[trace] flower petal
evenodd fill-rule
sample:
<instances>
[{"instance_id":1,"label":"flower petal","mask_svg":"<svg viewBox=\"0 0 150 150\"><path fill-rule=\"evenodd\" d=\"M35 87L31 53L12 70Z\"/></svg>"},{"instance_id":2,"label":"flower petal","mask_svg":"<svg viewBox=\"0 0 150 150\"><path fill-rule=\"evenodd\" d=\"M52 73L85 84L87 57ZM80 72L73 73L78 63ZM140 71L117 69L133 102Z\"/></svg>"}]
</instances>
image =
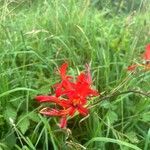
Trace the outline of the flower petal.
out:
<instances>
[{"instance_id":1,"label":"flower petal","mask_svg":"<svg viewBox=\"0 0 150 150\"><path fill-rule=\"evenodd\" d=\"M50 102L58 104L60 106L67 108L70 106L70 102L64 99L61 99L57 97L53 96L46 96L40 95L42 96L38 96L34 98L39 102Z\"/></svg>"},{"instance_id":2,"label":"flower petal","mask_svg":"<svg viewBox=\"0 0 150 150\"><path fill-rule=\"evenodd\" d=\"M87 77L87 82L88 84L92 84L92 77L90 72L90 68L89 64L86 64Z\"/></svg>"},{"instance_id":3,"label":"flower petal","mask_svg":"<svg viewBox=\"0 0 150 150\"><path fill-rule=\"evenodd\" d=\"M40 109L40 113L48 116L61 116L60 111L56 109L51 109L47 107L45 109L44 107L41 111Z\"/></svg>"},{"instance_id":4,"label":"flower petal","mask_svg":"<svg viewBox=\"0 0 150 150\"><path fill-rule=\"evenodd\" d=\"M60 125L59 123L60 128L65 128L67 125L67 117L65 116L60 119Z\"/></svg>"},{"instance_id":5,"label":"flower petal","mask_svg":"<svg viewBox=\"0 0 150 150\"><path fill-rule=\"evenodd\" d=\"M83 73L79 73L81 74L77 77L77 82L81 83L86 82L86 74L82 72Z\"/></svg>"},{"instance_id":6,"label":"flower petal","mask_svg":"<svg viewBox=\"0 0 150 150\"><path fill-rule=\"evenodd\" d=\"M57 97L53 96L41 95L37 96L34 98L39 102L53 102L58 103L60 101Z\"/></svg>"},{"instance_id":7,"label":"flower petal","mask_svg":"<svg viewBox=\"0 0 150 150\"><path fill-rule=\"evenodd\" d=\"M85 108L81 105L78 105L78 110L80 114L84 116L88 115L89 112L87 108Z\"/></svg>"},{"instance_id":8,"label":"flower petal","mask_svg":"<svg viewBox=\"0 0 150 150\"><path fill-rule=\"evenodd\" d=\"M146 47L146 50L144 54L144 58L147 62L148 61L150 60L150 45L149 43Z\"/></svg>"},{"instance_id":9,"label":"flower petal","mask_svg":"<svg viewBox=\"0 0 150 150\"><path fill-rule=\"evenodd\" d=\"M72 117L74 114L76 110L76 108L74 107L72 107L69 112L69 115Z\"/></svg>"},{"instance_id":10,"label":"flower petal","mask_svg":"<svg viewBox=\"0 0 150 150\"><path fill-rule=\"evenodd\" d=\"M58 70L61 77L63 80L66 76L66 71L68 67L68 63L63 63L59 69Z\"/></svg>"},{"instance_id":11,"label":"flower petal","mask_svg":"<svg viewBox=\"0 0 150 150\"><path fill-rule=\"evenodd\" d=\"M64 108L69 108L71 105L70 100L61 100L60 105Z\"/></svg>"},{"instance_id":12,"label":"flower petal","mask_svg":"<svg viewBox=\"0 0 150 150\"><path fill-rule=\"evenodd\" d=\"M53 86L55 90L56 97L58 97L66 94L72 90L74 89L75 84L67 79L64 79L64 81L63 79L61 83L58 83Z\"/></svg>"}]
</instances>

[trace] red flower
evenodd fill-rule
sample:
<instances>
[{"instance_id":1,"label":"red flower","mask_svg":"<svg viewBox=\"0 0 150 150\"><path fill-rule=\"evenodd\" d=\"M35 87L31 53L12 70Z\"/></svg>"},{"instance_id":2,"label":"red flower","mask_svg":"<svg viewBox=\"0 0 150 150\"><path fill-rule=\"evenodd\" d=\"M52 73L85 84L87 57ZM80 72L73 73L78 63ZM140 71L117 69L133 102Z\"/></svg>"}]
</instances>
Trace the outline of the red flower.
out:
<instances>
[{"instance_id":1,"label":"red flower","mask_svg":"<svg viewBox=\"0 0 150 150\"><path fill-rule=\"evenodd\" d=\"M150 45L149 43L146 47L146 50L144 54L144 58L146 61L150 61Z\"/></svg>"},{"instance_id":2,"label":"red flower","mask_svg":"<svg viewBox=\"0 0 150 150\"><path fill-rule=\"evenodd\" d=\"M145 49L145 51L142 55L145 62L146 63L140 64L141 63L135 64L131 64L133 65L128 66L127 70L129 71L133 71L138 67L142 67L142 70L146 70L144 71L150 70L150 44L148 44Z\"/></svg>"},{"instance_id":3,"label":"red flower","mask_svg":"<svg viewBox=\"0 0 150 150\"><path fill-rule=\"evenodd\" d=\"M97 96L99 95L97 91L92 89L91 87L92 83L92 77L91 79L90 69L88 65L86 67L86 72L82 72L79 76L78 75L75 81L73 81L73 77L66 74L66 72L68 65L69 64L65 63L58 69L59 74L61 78L61 82L55 84L53 87L55 91L54 95L53 96L41 95L36 97L35 99L39 102L44 102L55 103L57 107L55 108L51 108L47 107L40 110L40 113L49 116L56 116L61 118L60 121L60 127L62 128L66 127L67 123L67 118L69 117L73 117L76 112L84 116L88 115L89 112L87 108L87 101L88 101L90 97Z\"/></svg>"}]
</instances>

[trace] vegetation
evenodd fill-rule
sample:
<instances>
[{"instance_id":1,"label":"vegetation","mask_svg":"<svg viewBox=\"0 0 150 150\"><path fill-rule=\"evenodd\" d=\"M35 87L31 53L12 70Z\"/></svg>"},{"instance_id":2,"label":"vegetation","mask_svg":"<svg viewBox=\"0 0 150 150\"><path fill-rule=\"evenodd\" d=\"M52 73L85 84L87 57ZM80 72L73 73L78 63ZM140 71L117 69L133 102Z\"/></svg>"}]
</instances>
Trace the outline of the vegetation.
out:
<instances>
[{"instance_id":1,"label":"vegetation","mask_svg":"<svg viewBox=\"0 0 150 150\"><path fill-rule=\"evenodd\" d=\"M132 64L138 62L142 63L141 54L145 51L145 47L150 41L150 17L149 13L150 9L150 5L149 0L90 0L29 0L0 0L0 54L1 56L0 63L0 150L32 150L60 150L80 150L84 149L101 150L150 150L150 98L149 94L150 90L150 71L137 70L137 72L128 72L127 67ZM35 96L52 92L51 86L59 80L59 76L55 75L56 69L65 61L69 62L69 73L73 76L77 76L81 70L84 70L84 65L88 63L91 65L91 72L95 88L102 94L98 97L93 99L90 103L90 115L84 118L77 116L69 120L67 129L61 129L57 126L58 118L43 116L37 112L42 106L34 100Z\"/></svg>"}]
</instances>

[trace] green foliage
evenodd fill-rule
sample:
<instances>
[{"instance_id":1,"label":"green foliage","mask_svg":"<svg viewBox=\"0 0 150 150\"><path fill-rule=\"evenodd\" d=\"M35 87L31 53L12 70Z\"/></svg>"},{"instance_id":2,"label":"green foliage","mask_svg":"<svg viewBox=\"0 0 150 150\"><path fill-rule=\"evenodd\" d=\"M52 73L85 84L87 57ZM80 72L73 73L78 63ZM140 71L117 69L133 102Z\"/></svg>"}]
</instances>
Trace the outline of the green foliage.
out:
<instances>
[{"instance_id":1,"label":"green foliage","mask_svg":"<svg viewBox=\"0 0 150 150\"><path fill-rule=\"evenodd\" d=\"M24 114L20 116L21 120L20 122L19 120L18 126L20 130L24 135L25 133L29 128L30 124L29 118L27 116L26 118Z\"/></svg>"},{"instance_id":2,"label":"green foliage","mask_svg":"<svg viewBox=\"0 0 150 150\"><path fill-rule=\"evenodd\" d=\"M137 93L126 93L121 95L108 97L102 101L103 96L111 95L113 93L126 91L132 89L149 92L150 82L150 72L139 72L135 74L129 73L126 70L127 66L140 59L141 54L144 50L145 45L149 42L150 21L149 10L150 12L149 0L129 0L125 1L121 0L51 0L13 0L0 0L0 7L0 84L0 149L24 150L39 149L47 150L52 149L58 150L59 149L66 150L79 149L127 150L134 149L138 150L142 149L146 150L150 150L150 131L149 129L150 119L149 115L150 111L150 98ZM95 88L101 92L101 96L91 102L90 104L100 101L95 107L90 109L90 116L83 118L79 116L70 119L68 123L68 129L60 129L57 125L58 121L57 118L42 116L38 114L39 106L35 101L34 97L39 94L43 94L52 93L50 86L60 79L55 74L56 68L65 61L68 61L70 65L69 73L73 75L78 73L79 70L83 70L85 64L90 62L92 75L94 82Z\"/></svg>"}]
</instances>

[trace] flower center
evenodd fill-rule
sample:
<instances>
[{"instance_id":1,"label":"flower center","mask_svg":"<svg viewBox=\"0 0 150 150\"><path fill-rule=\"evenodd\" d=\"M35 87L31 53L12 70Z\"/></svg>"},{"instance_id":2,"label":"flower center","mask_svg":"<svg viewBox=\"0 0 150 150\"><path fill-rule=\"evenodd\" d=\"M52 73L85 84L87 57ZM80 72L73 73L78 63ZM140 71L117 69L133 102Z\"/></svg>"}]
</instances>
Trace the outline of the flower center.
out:
<instances>
[{"instance_id":1,"label":"flower center","mask_svg":"<svg viewBox=\"0 0 150 150\"><path fill-rule=\"evenodd\" d=\"M74 105L72 106L78 107L76 106L80 103L80 99L73 99L72 104Z\"/></svg>"}]
</instances>

